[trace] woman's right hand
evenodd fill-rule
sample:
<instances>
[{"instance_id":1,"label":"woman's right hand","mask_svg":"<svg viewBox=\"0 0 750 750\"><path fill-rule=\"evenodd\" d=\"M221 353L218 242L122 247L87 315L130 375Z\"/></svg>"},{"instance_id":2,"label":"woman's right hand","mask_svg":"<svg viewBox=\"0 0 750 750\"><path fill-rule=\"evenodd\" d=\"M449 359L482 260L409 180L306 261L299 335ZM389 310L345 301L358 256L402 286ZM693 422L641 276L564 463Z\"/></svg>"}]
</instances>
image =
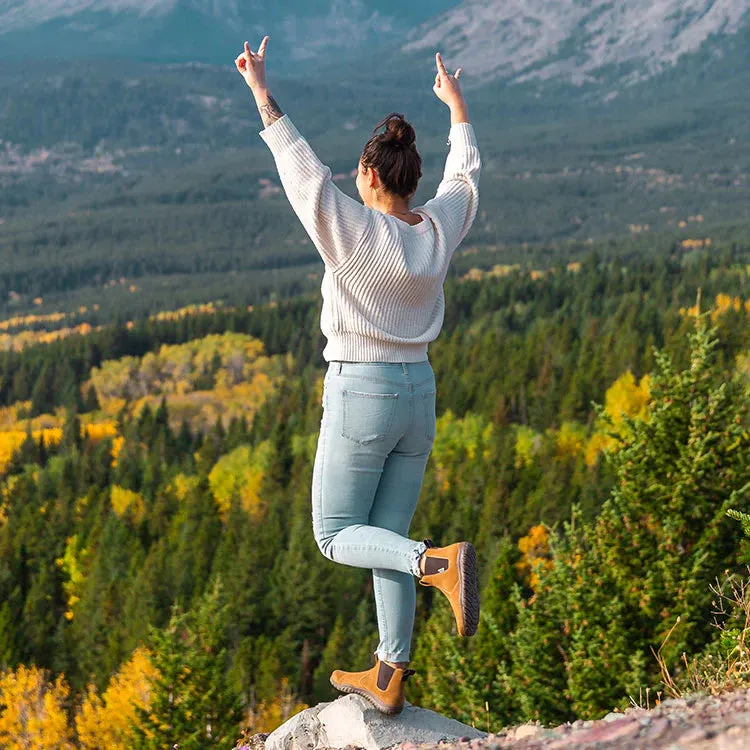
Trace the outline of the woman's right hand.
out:
<instances>
[{"instance_id":1,"label":"woman's right hand","mask_svg":"<svg viewBox=\"0 0 750 750\"><path fill-rule=\"evenodd\" d=\"M458 80L461 72L461 68L457 69L455 75L450 75L444 65L440 53L436 53L436 59L437 73L433 90L436 96L449 107L464 103L464 98Z\"/></svg>"},{"instance_id":2,"label":"woman's right hand","mask_svg":"<svg viewBox=\"0 0 750 750\"><path fill-rule=\"evenodd\" d=\"M244 42L244 50L235 60L236 67L238 71L243 77L250 88L253 92L262 91L266 89L266 73L265 56L269 37L265 36L261 42L257 52L252 52L247 41Z\"/></svg>"}]
</instances>

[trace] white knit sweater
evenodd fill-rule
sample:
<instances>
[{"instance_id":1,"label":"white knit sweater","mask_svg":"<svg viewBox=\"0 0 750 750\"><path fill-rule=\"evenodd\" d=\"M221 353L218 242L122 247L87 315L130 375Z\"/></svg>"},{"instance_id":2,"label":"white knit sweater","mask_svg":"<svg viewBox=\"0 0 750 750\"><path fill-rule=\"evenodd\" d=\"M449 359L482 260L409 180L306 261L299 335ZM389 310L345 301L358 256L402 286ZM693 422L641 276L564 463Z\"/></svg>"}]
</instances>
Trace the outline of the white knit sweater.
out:
<instances>
[{"instance_id":1,"label":"white knit sweater","mask_svg":"<svg viewBox=\"0 0 750 750\"><path fill-rule=\"evenodd\" d=\"M324 261L325 270L322 282L323 305L320 328L328 340L323 355L326 361L385 362L413 362L427 359L428 344L438 336L444 319L443 285L452 254L468 232L478 208L478 185L481 163L472 124L464 123L450 127L450 147L443 178L435 197L412 211L423 216L422 222L413 226L390 215L365 207L342 192L332 181L330 168L324 166L286 114L259 134L272 151L286 195Z\"/></svg>"}]
</instances>

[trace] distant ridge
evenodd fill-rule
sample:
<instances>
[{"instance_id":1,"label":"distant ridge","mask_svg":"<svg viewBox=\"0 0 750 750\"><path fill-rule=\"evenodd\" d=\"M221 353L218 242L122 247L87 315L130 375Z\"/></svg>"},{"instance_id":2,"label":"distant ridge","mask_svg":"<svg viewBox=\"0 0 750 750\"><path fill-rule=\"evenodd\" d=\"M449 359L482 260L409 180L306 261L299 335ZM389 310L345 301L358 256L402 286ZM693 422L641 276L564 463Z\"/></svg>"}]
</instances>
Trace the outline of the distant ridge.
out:
<instances>
[{"instance_id":1,"label":"distant ridge","mask_svg":"<svg viewBox=\"0 0 750 750\"><path fill-rule=\"evenodd\" d=\"M750 0L626 0L614 3L609 0L561 0L551 3L546 0L467 0L436 19L413 30L403 49L408 53L436 48L444 49L448 59L459 59L471 74L486 80L502 79L517 83L558 79L578 84L616 80L631 83L653 76L687 55L697 52L708 42L712 54L722 55L722 42L750 24Z\"/></svg>"},{"instance_id":2,"label":"distant ridge","mask_svg":"<svg viewBox=\"0 0 750 750\"><path fill-rule=\"evenodd\" d=\"M322 0L313 4L302 0L50 0L0 0L0 59L32 57L42 48L49 54L62 58L114 56L159 62L190 60L212 63L226 63L227 48L265 33L272 34L278 61L303 61L319 57L333 58L341 50L352 52L367 44L397 44L415 26L457 4L459 0L412 0L407 4L391 0Z\"/></svg>"}]
</instances>

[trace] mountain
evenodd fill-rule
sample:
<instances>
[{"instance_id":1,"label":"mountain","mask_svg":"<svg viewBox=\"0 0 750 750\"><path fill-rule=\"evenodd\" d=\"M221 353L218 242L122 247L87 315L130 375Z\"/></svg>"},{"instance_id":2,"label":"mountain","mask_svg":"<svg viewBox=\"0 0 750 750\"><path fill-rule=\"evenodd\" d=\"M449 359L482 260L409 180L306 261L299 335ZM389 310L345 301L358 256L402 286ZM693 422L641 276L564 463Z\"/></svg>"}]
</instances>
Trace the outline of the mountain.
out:
<instances>
[{"instance_id":1,"label":"mountain","mask_svg":"<svg viewBox=\"0 0 750 750\"><path fill-rule=\"evenodd\" d=\"M599 24L610 23L611 49L584 35L595 26L592 0L584 22L578 0L564 0L542 7L538 0L526 0L522 14L538 13L540 31L511 45L512 21L504 33L477 13L508 12L513 2L466 1L405 36L397 52L375 45L357 47L358 59L335 65L345 47L330 44L336 55L317 51L328 38L312 29L327 24L335 6L354 12L364 4L304 6L306 46L294 52L307 75L278 76L282 46L292 47L294 1L268 4L268 28L273 36L270 73L275 96L350 193L354 190L350 174L373 125L389 111L404 112L417 129L425 176L417 201L429 197L444 163L448 114L432 93L434 47L443 49L452 68L459 63L466 69L465 86L482 83L468 93L472 117L483 152L482 210L469 241L481 247L592 238L665 231L684 232L689 239L705 237L722 223L748 222L750 201L750 100L740 92L750 90L750 29L742 3L717 2L688 24L687 4L653 0L652 27L637 23L634 8L646 9L641 0L626 0L617 6L630 25L623 28L611 8L599 3ZM217 248L228 229L239 225L257 244L258 264L269 256L290 267L316 260L279 191L273 163L258 136L260 121L249 91L228 59L222 65L119 59L105 65L96 59L70 59L44 65L48 46L39 43L40 64L0 59L0 241L0 266L13 267L15 257L31 258L26 277L40 296L48 297L63 272L81 268L82 280L101 259L97 237L114 235L118 253L133 274L145 276L151 267L156 236L162 265L185 272L186 233L197 247ZM61 3L52 0L39 23L79 24L83 13L105 13L140 30L121 37L141 50L149 32L159 55L171 38L182 44L188 33L157 33L157 20L167 27L192 6L182 3L142 5L139 15L129 0L65 5L71 16L60 15ZM0 28L13 34L30 21L28 5L0 4ZM67 271L51 264L45 246L55 252L63 245ZM396 18L397 7L382 1L377 7L379 18ZM662 25L662 54L644 54ZM72 221L77 226L61 238L47 225ZM553 32L567 41L533 46L535 37L550 39ZM415 3L403 12L414 18L430 10ZM223 0L217 0L201 18L216 18ZM252 33L232 34L229 50ZM626 27L633 49L617 41ZM254 0L240 10L251 20ZM21 282L14 277L6 288L16 290ZM101 41L103 25L90 34ZM576 56L574 39L585 39ZM206 47L185 47L186 54Z\"/></svg>"},{"instance_id":2,"label":"mountain","mask_svg":"<svg viewBox=\"0 0 750 750\"><path fill-rule=\"evenodd\" d=\"M234 59L246 38L254 46L265 32L270 35L276 71L307 74L310 61L324 66L326 75L344 77L350 74L394 80L396 75L411 76L411 61L422 63L437 49L443 50L449 63L465 67L467 85L497 81L532 84L566 82L579 86L589 84L618 86L648 79L697 52L721 58L733 36L750 25L750 0L557 0L413 0L409 4L396 0L276 0L23 0L0 0L0 60L25 59L43 53L56 58L112 58L152 62L226 64Z\"/></svg>"},{"instance_id":3,"label":"mountain","mask_svg":"<svg viewBox=\"0 0 750 750\"><path fill-rule=\"evenodd\" d=\"M606 0L562 0L552 3L547 0L466 0L461 4L411 31L402 49L407 54L442 48L447 60L463 67L479 81L502 80L516 83L548 81L566 81L577 85L617 81L630 84L651 77L677 63L681 58L709 47L712 55L721 56L725 42L750 24L750 0L628 0L621 2Z\"/></svg>"},{"instance_id":4,"label":"mountain","mask_svg":"<svg viewBox=\"0 0 750 750\"><path fill-rule=\"evenodd\" d=\"M124 0L0 0L0 60L36 57L42 49L46 55L61 58L97 57L132 58L157 62L181 62L186 60L209 63L225 63L241 50L245 38L254 46L265 32L271 35L278 59L298 63L321 56L332 59L335 53L355 51L368 44L389 44L403 39L414 26L457 4L458 0L413 0L407 4L394 0L320 0L315 3L296 0Z\"/></svg>"}]
</instances>

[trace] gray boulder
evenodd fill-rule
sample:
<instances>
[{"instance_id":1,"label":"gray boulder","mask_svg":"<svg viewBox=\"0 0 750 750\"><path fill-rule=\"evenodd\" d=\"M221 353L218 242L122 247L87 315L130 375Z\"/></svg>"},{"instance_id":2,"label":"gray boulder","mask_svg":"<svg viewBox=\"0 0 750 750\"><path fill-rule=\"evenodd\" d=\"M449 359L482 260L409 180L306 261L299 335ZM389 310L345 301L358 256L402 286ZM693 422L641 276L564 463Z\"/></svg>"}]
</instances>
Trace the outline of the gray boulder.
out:
<instances>
[{"instance_id":1,"label":"gray boulder","mask_svg":"<svg viewBox=\"0 0 750 750\"><path fill-rule=\"evenodd\" d=\"M345 695L330 703L323 703L303 711L293 717L268 736L265 743L266 750L317 750L355 746L371 750L384 750L404 742L419 743L437 743L442 740L455 741L461 738L482 738L486 734L466 725L426 709L419 708L407 703L400 714L392 716L382 714L363 698L356 695Z\"/></svg>"}]
</instances>

